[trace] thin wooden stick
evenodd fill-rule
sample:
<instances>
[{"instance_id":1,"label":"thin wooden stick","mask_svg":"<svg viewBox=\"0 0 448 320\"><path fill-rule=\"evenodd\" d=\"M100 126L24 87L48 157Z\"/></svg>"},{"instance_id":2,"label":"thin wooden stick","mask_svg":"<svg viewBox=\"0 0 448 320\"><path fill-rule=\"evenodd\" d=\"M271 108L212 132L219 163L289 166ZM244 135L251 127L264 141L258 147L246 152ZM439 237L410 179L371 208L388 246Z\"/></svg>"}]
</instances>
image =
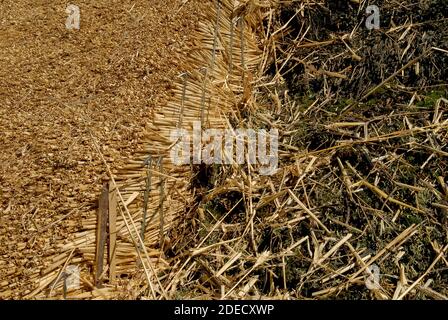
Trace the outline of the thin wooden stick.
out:
<instances>
[{"instance_id":1,"label":"thin wooden stick","mask_svg":"<svg viewBox=\"0 0 448 320\"><path fill-rule=\"evenodd\" d=\"M132 217L127 207L119 189L116 183L112 173L109 166L106 161L91 131L90 133L93 143L96 150L100 156L102 161L106 168L108 174L113 184L116 189L118 196L123 205L123 207L129 218L134 229L137 240L135 240L128 222L127 219L121 210L119 210L122 217L125 223L126 227L133 242L139 258L141 262L144 269L147 280L151 290L152 295L156 300L156 296L153 285L151 281L149 272L146 267L143 259L140 254L138 243L139 242L142 248L152 272L155 276L156 273L153 267L147 252L146 247L143 242L133 221ZM166 294L157 277L156 277L165 298L167 298Z\"/></svg>"},{"instance_id":2,"label":"thin wooden stick","mask_svg":"<svg viewBox=\"0 0 448 320\"><path fill-rule=\"evenodd\" d=\"M95 267L95 286L98 288L102 288L102 281L101 276L103 273L104 261L104 257L106 242L107 233L106 231L109 213L109 191L108 184L109 183L105 182L99 199L98 206L97 217L96 240Z\"/></svg>"},{"instance_id":3,"label":"thin wooden stick","mask_svg":"<svg viewBox=\"0 0 448 320\"><path fill-rule=\"evenodd\" d=\"M117 192L113 185L114 184L109 183L109 247L108 245L109 251L109 275L110 283L113 284L115 283L116 271L116 247L117 231L116 227L117 213Z\"/></svg>"}]
</instances>

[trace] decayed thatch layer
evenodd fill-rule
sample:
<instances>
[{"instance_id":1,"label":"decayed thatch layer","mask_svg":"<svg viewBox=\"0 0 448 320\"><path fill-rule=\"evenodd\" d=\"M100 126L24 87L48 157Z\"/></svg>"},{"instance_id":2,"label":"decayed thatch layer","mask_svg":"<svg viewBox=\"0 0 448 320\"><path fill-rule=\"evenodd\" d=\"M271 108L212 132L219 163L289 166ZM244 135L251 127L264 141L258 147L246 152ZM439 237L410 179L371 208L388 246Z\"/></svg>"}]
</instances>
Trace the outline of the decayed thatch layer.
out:
<instances>
[{"instance_id":1,"label":"decayed thatch layer","mask_svg":"<svg viewBox=\"0 0 448 320\"><path fill-rule=\"evenodd\" d=\"M180 284L178 295L185 298L324 299L448 299L447 255L448 247L447 200L448 192L446 179L448 135L446 65L448 41L446 23L448 12L443 0L430 2L374 1L381 9L381 30L368 30L364 25L367 1L284 2L266 11L259 35L263 42L262 71L242 109L228 117L231 124L253 128L277 128L279 132L279 169L274 176L260 177L252 166L208 168L208 178L196 182L200 199L197 212L190 215L178 232L180 241L172 254L171 269Z\"/></svg>"}]
</instances>

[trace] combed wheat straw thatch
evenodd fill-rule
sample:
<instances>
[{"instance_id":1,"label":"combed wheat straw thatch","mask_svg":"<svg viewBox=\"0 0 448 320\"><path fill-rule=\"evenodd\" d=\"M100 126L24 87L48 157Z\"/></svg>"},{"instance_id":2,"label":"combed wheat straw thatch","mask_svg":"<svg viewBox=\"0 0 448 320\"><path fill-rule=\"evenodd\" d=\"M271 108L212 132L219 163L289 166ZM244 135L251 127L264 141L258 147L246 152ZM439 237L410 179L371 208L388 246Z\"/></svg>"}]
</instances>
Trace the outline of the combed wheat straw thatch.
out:
<instances>
[{"instance_id":1,"label":"combed wheat straw thatch","mask_svg":"<svg viewBox=\"0 0 448 320\"><path fill-rule=\"evenodd\" d=\"M107 168L110 174L109 189L109 205L116 213L116 222L110 221L110 239L112 250L100 275L104 287L96 288L91 267L99 262L95 260L98 242L97 231L97 216L91 216L83 222L83 231L70 236L72 241L60 246L59 253L52 258L36 280L35 289L25 298L60 298L63 294L63 276L67 265L82 265L80 279L81 289L67 292L67 298L75 299L92 298L102 299L119 297L134 298L143 295L153 298L168 298L163 279L158 279L156 275L168 267L163 255L164 244L170 240L164 235L183 218L186 208L192 207L193 195L189 188L192 175L190 166L174 166L169 158L169 153L173 143L170 139L172 129L180 128L191 130L193 121L201 121L203 128L227 128L227 123L224 114L230 113L241 101L244 91L244 87L255 72L261 58L261 53L257 45L253 30L260 21L261 17L256 7L247 6L241 1L223 0L212 1L204 13L194 39L196 39L185 64L188 68L174 82L173 97L167 104L158 108L147 120L153 122L142 143L145 147L143 151L139 151L124 167L113 173ZM139 285L143 273L145 283L133 291L133 281ZM122 276L126 276L131 280L122 280ZM93 136L92 141L100 152Z\"/></svg>"}]
</instances>

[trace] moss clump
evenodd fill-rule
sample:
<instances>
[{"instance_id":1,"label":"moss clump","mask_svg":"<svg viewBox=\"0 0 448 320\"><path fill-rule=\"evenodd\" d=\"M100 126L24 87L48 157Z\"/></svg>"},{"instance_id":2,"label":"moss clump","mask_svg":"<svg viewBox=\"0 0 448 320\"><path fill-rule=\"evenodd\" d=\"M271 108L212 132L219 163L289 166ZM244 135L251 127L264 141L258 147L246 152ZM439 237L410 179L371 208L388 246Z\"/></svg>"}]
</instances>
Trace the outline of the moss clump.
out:
<instances>
[{"instance_id":1,"label":"moss clump","mask_svg":"<svg viewBox=\"0 0 448 320\"><path fill-rule=\"evenodd\" d=\"M427 93L422 100L416 103L417 108L422 109L432 109L440 98L446 97L446 92L441 90L434 90Z\"/></svg>"}]
</instances>

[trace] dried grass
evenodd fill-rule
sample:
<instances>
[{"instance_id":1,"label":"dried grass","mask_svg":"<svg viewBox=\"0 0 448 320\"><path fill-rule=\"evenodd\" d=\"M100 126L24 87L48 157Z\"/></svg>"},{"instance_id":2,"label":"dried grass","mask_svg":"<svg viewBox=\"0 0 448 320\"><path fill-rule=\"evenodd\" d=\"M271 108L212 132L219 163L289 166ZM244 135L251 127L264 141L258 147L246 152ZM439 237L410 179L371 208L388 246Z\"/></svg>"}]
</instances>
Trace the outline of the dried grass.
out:
<instances>
[{"instance_id":1,"label":"dried grass","mask_svg":"<svg viewBox=\"0 0 448 320\"><path fill-rule=\"evenodd\" d=\"M315 41L307 39L308 27L294 28L296 18L318 8L320 4L308 1L289 3L296 11L285 20L278 16L289 5L278 1L240 1L222 0L207 7L196 34L187 69L173 85L173 97L167 105L156 109L144 139L145 149L135 155L118 172L108 171L114 188L119 191L116 252L114 258L116 276L129 274L129 280L107 284L101 289L94 288L89 274L83 274L83 289L69 294L70 298L294 299L357 298L389 299L422 298L447 299L446 270L448 189L446 185L447 99L439 97L420 110L414 107L418 94L414 93L408 105L395 104L396 110L391 111L386 107L370 118L358 110L369 107L368 100L391 83L435 49L417 58L411 57L358 95L358 99L340 106L327 85L331 81L349 81L351 69L329 70L328 64L317 68L301 53L312 49L314 54L326 55L341 44L354 61L365 61L350 35ZM173 128L192 129L192 120L200 120L204 128L276 128L280 131L279 169L274 176L260 176L252 165L174 167L167 157L172 144L168 136ZM74 235L74 241L61 247L46 272L39 276L39 286L26 298L42 298L72 257L74 250L83 258L77 261L94 261L96 218L83 221L84 231ZM289 94L288 74L298 66L303 66L302 78L322 80L326 89L306 103ZM378 265L383 275L379 287L369 290L365 284L373 264Z\"/></svg>"}]
</instances>

